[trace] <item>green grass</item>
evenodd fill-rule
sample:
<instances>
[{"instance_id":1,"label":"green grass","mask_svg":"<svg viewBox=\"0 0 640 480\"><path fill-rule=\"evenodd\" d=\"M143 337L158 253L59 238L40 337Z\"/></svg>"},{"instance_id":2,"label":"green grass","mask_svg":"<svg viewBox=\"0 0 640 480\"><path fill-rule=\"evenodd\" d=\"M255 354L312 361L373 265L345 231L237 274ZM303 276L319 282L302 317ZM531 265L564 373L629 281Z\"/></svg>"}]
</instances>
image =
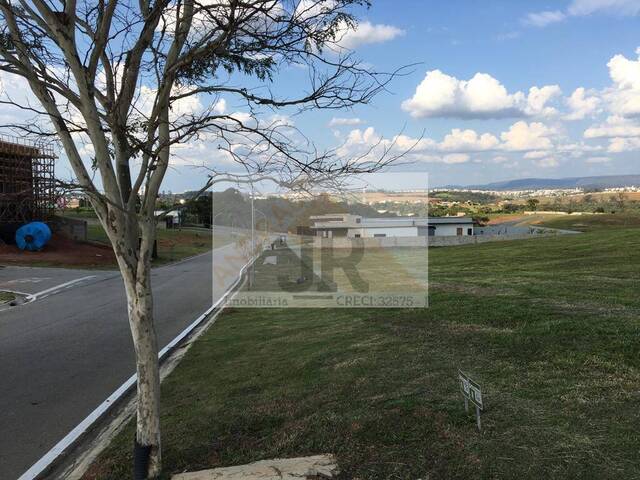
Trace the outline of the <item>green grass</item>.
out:
<instances>
[{"instance_id":1,"label":"green grass","mask_svg":"<svg viewBox=\"0 0 640 480\"><path fill-rule=\"evenodd\" d=\"M57 213L61 214L62 216L78 218L87 219L96 219L97 221L97 216L92 208L88 207L84 207L82 208L72 208L57 210Z\"/></svg>"},{"instance_id":2,"label":"green grass","mask_svg":"<svg viewBox=\"0 0 640 480\"><path fill-rule=\"evenodd\" d=\"M251 462L258 459L330 452L336 454L344 479L465 479L469 478L530 479L640 479L640 465L637 461L640 385L640 243L637 229L617 225L604 216L593 216L591 233L436 249L430 250L430 309L257 310L243 309L227 311L195 345L163 384L162 426L166 479L170 473ZM87 478L120 479L130 474L132 425L128 426L96 463ZM459 367L482 385L486 405L482 433L477 432L472 415L465 414L455 377ZM596 226L599 217L606 227Z\"/></svg>"},{"instance_id":3,"label":"green grass","mask_svg":"<svg viewBox=\"0 0 640 480\"><path fill-rule=\"evenodd\" d=\"M207 231L199 229L192 229L170 230L157 228L158 254L158 259L154 260L155 265L176 261L211 250L212 244L211 233ZM105 244L109 244L108 238L101 225L97 224L88 224L88 240L94 242ZM216 233L214 240L216 248L232 241L230 237L222 234Z\"/></svg>"},{"instance_id":4,"label":"green grass","mask_svg":"<svg viewBox=\"0 0 640 480\"><path fill-rule=\"evenodd\" d=\"M13 293L4 291L0 291L0 304L2 304L13 301L15 299L15 295Z\"/></svg>"},{"instance_id":5,"label":"green grass","mask_svg":"<svg viewBox=\"0 0 640 480\"><path fill-rule=\"evenodd\" d=\"M629 228L640 227L640 215L619 213L620 214L604 214L582 215L569 215L552 218L547 217L541 222L545 226L563 229L568 229L580 231L591 231L604 230L614 228Z\"/></svg>"}]
</instances>

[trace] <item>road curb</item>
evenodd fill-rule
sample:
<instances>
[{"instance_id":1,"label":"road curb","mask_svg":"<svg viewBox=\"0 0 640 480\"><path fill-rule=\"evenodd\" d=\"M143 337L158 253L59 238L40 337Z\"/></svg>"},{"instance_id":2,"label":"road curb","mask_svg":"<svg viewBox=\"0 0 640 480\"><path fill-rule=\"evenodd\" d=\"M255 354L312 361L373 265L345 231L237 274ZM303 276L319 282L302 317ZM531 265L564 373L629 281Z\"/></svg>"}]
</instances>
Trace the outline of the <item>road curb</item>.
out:
<instances>
[{"instance_id":1,"label":"road curb","mask_svg":"<svg viewBox=\"0 0 640 480\"><path fill-rule=\"evenodd\" d=\"M136 383L136 373L130 377L85 418L43 456L18 478L18 480L35 480L44 479L49 472L64 459L65 455L78 446L88 433L116 407L132 389ZM234 296L238 288L243 282L248 267L255 261L256 257L243 266L240 270L237 278L225 292L222 297L191 323L159 352L158 356L160 364L200 326L213 315L213 320L222 311L230 298Z\"/></svg>"}]
</instances>

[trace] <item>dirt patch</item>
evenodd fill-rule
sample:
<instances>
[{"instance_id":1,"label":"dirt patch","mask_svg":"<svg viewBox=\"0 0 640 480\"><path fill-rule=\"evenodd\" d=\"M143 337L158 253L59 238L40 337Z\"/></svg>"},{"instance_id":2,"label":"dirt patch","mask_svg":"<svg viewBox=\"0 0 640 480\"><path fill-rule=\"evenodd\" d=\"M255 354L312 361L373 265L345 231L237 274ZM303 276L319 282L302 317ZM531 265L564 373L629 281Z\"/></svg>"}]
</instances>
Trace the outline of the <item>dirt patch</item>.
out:
<instances>
[{"instance_id":1,"label":"dirt patch","mask_svg":"<svg viewBox=\"0 0 640 480\"><path fill-rule=\"evenodd\" d=\"M488 225L494 225L501 224L507 222L515 222L523 220L526 217L523 215L500 215L502 216L497 216L492 218L488 223Z\"/></svg>"},{"instance_id":2,"label":"dirt patch","mask_svg":"<svg viewBox=\"0 0 640 480\"><path fill-rule=\"evenodd\" d=\"M36 252L21 251L14 245L0 244L0 264L6 265L51 266L94 267L116 267L115 255L109 246L81 242L77 242L60 235L54 235L49 243L44 247L42 251Z\"/></svg>"}]
</instances>

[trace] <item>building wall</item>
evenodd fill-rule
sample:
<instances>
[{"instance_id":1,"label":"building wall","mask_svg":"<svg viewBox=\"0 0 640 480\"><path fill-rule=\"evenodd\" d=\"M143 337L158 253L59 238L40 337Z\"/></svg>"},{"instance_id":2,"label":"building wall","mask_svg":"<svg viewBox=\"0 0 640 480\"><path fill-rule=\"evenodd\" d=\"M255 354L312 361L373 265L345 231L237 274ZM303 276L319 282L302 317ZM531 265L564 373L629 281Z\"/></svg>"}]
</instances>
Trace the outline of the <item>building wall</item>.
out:
<instances>
[{"instance_id":1,"label":"building wall","mask_svg":"<svg viewBox=\"0 0 640 480\"><path fill-rule=\"evenodd\" d=\"M320 237L329 238L339 237L358 238L357 235L361 238L375 238L377 235L387 237L409 237L428 236L430 228L434 236L458 236L458 229L461 229L461 236L470 236L474 235L473 223L455 223L433 224L428 227L425 225L421 226L417 226L409 224L405 226L385 226L384 224L377 226L353 226L348 228L340 228L339 223L337 221L335 226L328 225L324 223L320 226L316 227L316 235Z\"/></svg>"},{"instance_id":2,"label":"building wall","mask_svg":"<svg viewBox=\"0 0 640 480\"><path fill-rule=\"evenodd\" d=\"M564 232L559 232L531 234L487 235L472 236L410 237L398 237L368 238L356 239L344 238L326 239L318 237L314 238L314 248L352 249L355 248L386 248L409 247L439 247L465 245L501 241L520 240L540 238L559 235L567 233L573 233L578 234L579 232Z\"/></svg>"},{"instance_id":3,"label":"building wall","mask_svg":"<svg viewBox=\"0 0 640 480\"><path fill-rule=\"evenodd\" d=\"M369 228L350 228L347 236L351 238L355 238L356 234L360 234L361 238L373 238L377 235L383 235L387 237L414 237L418 236L418 231L417 227L410 226L412 227L391 227Z\"/></svg>"},{"instance_id":4,"label":"building wall","mask_svg":"<svg viewBox=\"0 0 640 480\"><path fill-rule=\"evenodd\" d=\"M473 235L473 225L460 223L461 224L435 224L435 236L457 236L457 228L462 228L462 235L467 237L468 233L468 229L471 229L471 235Z\"/></svg>"}]
</instances>

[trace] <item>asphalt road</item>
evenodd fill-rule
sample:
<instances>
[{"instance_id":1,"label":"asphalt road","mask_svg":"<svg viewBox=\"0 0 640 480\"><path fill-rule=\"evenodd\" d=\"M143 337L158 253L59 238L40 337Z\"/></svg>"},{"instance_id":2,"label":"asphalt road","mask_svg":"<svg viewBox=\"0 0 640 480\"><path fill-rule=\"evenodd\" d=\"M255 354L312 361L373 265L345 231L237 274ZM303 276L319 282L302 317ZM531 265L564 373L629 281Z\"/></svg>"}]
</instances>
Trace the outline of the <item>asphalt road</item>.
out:
<instances>
[{"instance_id":1,"label":"asphalt road","mask_svg":"<svg viewBox=\"0 0 640 480\"><path fill-rule=\"evenodd\" d=\"M129 332L123 283L117 272L38 268L5 267L0 269L0 288L36 295L36 301L0 311L0 479L16 479L60 440L135 372L133 348ZM164 346L218 299L235 278L247 257L228 244L209 253L153 270L154 309L160 348ZM216 267L216 277L212 279L212 260Z\"/></svg>"}]
</instances>

